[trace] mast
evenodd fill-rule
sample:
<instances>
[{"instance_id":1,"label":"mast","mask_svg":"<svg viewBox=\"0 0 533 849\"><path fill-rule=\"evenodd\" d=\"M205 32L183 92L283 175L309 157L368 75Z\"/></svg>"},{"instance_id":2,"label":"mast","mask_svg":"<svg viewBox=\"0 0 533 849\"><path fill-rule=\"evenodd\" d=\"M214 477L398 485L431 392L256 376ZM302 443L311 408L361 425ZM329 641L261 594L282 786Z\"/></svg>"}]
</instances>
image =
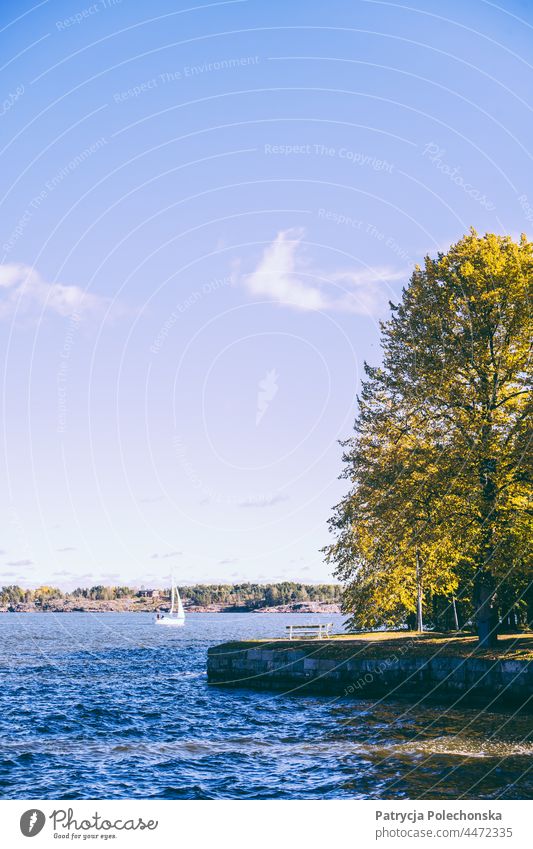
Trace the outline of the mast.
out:
<instances>
[{"instance_id":1,"label":"mast","mask_svg":"<svg viewBox=\"0 0 533 849\"><path fill-rule=\"evenodd\" d=\"M172 574L171 579L171 602L170 614L171 616L174 612L174 600L175 594L174 579Z\"/></svg>"}]
</instances>

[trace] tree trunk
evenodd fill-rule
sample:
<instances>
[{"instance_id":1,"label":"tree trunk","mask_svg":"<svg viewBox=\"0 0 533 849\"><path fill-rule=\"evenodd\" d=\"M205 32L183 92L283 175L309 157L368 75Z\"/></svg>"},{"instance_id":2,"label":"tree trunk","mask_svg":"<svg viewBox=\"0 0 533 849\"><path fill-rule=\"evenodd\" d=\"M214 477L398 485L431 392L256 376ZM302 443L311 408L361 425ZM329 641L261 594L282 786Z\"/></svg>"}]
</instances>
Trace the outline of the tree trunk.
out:
<instances>
[{"instance_id":1,"label":"tree trunk","mask_svg":"<svg viewBox=\"0 0 533 849\"><path fill-rule=\"evenodd\" d=\"M452 604L454 619L455 630L458 631L459 629L459 624L457 610L456 601L455 596L452 596Z\"/></svg>"},{"instance_id":2,"label":"tree trunk","mask_svg":"<svg viewBox=\"0 0 533 849\"><path fill-rule=\"evenodd\" d=\"M497 632L498 624L497 613L492 603L493 599L493 586L494 582L490 573L484 570L479 570L476 576L474 586L474 601L478 636L480 648L486 648L495 647L497 643Z\"/></svg>"},{"instance_id":3,"label":"tree trunk","mask_svg":"<svg viewBox=\"0 0 533 849\"><path fill-rule=\"evenodd\" d=\"M416 614L411 612L407 614L406 620L408 628L408 630L413 631L417 630L416 629Z\"/></svg>"},{"instance_id":4,"label":"tree trunk","mask_svg":"<svg viewBox=\"0 0 533 849\"><path fill-rule=\"evenodd\" d=\"M485 648L494 647L497 642L498 617L493 602L495 583L492 573L494 552L493 539L493 526L496 516L496 486L494 478L496 471L496 459L486 458L481 461L480 470L480 481L482 489L482 538L478 568L474 580L474 604L479 642L479 646ZM482 441L488 444L490 429L488 424L483 430Z\"/></svg>"},{"instance_id":5,"label":"tree trunk","mask_svg":"<svg viewBox=\"0 0 533 849\"><path fill-rule=\"evenodd\" d=\"M419 550L416 548L416 573L417 595L417 631L423 631L423 620L422 597L422 570Z\"/></svg>"}]
</instances>

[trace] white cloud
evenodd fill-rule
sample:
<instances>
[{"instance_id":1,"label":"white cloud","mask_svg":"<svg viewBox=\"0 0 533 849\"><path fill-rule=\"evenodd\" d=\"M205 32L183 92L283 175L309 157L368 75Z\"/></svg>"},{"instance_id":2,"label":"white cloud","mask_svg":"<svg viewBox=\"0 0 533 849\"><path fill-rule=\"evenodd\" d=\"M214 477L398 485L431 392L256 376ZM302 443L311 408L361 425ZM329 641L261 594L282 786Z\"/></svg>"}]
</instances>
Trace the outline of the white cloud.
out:
<instances>
[{"instance_id":1,"label":"white cloud","mask_svg":"<svg viewBox=\"0 0 533 849\"><path fill-rule=\"evenodd\" d=\"M256 296L266 296L285 304L302 309L323 309L327 305L319 289L307 282L304 282L296 276L296 255L304 232L300 229L279 232L275 239L265 250L261 261L255 271L246 277L245 284L249 291Z\"/></svg>"},{"instance_id":2,"label":"white cloud","mask_svg":"<svg viewBox=\"0 0 533 849\"><path fill-rule=\"evenodd\" d=\"M333 303L331 307L364 315L377 315L383 312L391 298L392 293L389 286L390 283L401 280L407 280L409 273L409 269L396 269L386 266L374 266L358 272L350 270L338 271L328 276L331 281L338 284L342 289L342 294Z\"/></svg>"},{"instance_id":3,"label":"white cloud","mask_svg":"<svg viewBox=\"0 0 533 849\"><path fill-rule=\"evenodd\" d=\"M366 315L379 313L387 303L390 293L387 289L387 283L401 279L407 279L408 269L394 269L387 266L367 267L359 271L338 269L331 272L316 272L312 274L305 270L306 263L302 253L303 229L292 229L279 232L274 240L265 250L256 270L243 277L243 282L249 293L257 297L266 297L282 304L303 310L335 310Z\"/></svg>"},{"instance_id":4,"label":"white cloud","mask_svg":"<svg viewBox=\"0 0 533 849\"><path fill-rule=\"evenodd\" d=\"M44 308L62 316L79 315L89 312L98 312L109 303L108 299L88 293L78 286L59 283L50 283L44 280L36 270L28 265L11 263L0 265L0 318L12 315L16 311L26 314L37 308Z\"/></svg>"}]
</instances>

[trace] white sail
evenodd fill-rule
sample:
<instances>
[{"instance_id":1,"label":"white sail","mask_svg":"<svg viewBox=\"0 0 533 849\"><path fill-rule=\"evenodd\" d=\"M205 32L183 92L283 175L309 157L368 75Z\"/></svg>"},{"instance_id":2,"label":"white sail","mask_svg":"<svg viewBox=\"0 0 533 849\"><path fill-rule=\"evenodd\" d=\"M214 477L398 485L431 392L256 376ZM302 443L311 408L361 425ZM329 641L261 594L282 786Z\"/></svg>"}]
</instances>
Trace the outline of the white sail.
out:
<instances>
[{"instance_id":1,"label":"white sail","mask_svg":"<svg viewBox=\"0 0 533 849\"><path fill-rule=\"evenodd\" d=\"M185 613L179 592L175 586L173 577L172 575L171 584L171 605L169 613L160 613L156 614L155 624L164 625L183 626L185 623Z\"/></svg>"}]
</instances>

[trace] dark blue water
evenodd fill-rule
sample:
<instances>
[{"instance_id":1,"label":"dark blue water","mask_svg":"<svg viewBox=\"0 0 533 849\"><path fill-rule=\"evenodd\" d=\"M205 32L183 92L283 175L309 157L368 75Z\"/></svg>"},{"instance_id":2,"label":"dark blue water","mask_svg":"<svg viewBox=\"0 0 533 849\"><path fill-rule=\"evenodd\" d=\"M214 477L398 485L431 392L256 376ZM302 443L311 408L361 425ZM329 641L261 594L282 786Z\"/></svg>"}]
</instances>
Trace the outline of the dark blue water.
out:
<instances>
[{"instance_id":1,"label":"dark blue water","mask_svg":"<svg viewBox=\"0 0 533 849\"><path fill-rule=\"evenodd\" d=\"M507 714L425 707L413 709L403 701L390 703L231 690L208 686L205 673L207 647L227 639L281 635L293 616L249 614L190 615L185 629L155 628L150 614L8 614L0 616L0 795L4 798L80 799L97 798L213 799L328 798L533 798L533 745L531 741L531 716L511 717ZM342 617L330 617L339 631Z\"/></svg>"}]
</instances>

